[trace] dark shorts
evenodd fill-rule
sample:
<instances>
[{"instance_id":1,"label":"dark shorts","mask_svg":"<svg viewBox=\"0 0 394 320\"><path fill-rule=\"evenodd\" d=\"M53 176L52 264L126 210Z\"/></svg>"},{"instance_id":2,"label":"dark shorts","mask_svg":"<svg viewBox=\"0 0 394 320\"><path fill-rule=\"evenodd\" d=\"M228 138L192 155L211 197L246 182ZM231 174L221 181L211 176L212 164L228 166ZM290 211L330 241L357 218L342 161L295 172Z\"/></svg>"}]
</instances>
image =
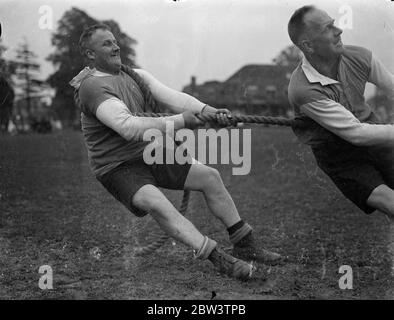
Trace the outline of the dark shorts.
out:
<instances>
[{"instance_id":1,"label":"dark shorts","mask_svg":"<svg viewBox=\"0 0 394 320\"><path fill-rule=\"evenodd\" d=\"M119 201L137 216L141 217L147 214L147 213L133 206L132 201L133 197L138 190L145 185L150 184L159 187L176 190L183 190L187 176L192 165L188 163L184 164L173 163L175 164L153 164L148 166L141 157L141 159L128 161L121 164L109 172L100 177L97 178L106 189Z\"/></svg>"},{"instance_id":2,"label":"dark shorts","mask_svg":"<svg viewBox=\"0 0 394 320\"><path fill-rule=\"evenodd\" d=\"M342 193L368 215L376 210L367 204L367 200L374 189L380 185L385 184L394 189L394 148L382 147L357 147L341 140L336 143L332 143L311 147L319 167L327 174Z\"/></svg>"}]
</instances>

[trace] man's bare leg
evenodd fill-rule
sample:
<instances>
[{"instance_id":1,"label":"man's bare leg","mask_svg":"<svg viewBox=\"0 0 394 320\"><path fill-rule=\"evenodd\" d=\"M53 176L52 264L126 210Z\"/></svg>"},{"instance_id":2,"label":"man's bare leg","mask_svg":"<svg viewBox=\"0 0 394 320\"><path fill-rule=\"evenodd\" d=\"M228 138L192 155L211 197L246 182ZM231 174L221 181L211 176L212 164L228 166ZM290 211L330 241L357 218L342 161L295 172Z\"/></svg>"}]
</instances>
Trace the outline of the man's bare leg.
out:
<instances>
[{"instance_id":1,"label":"man's bare leg","mask_svg":"<svg viewBox=\"0 0 394 320\"><path fill-rule=\"evenodd\" d=\"M195 254L196 258L204 259L208 259L222 272L230 276L243 280L247 280L251 277L254 270L253 266L244 261L235 258L218 248L215 241L203 236L189 220L180 214L172 204L158 188L152 185L145 185L139 189L133 197L133 205L140 209L149 213L158 223L163 230L170 236L195 250Z\"/></svg>"},{"instance_id":2,"label":"man's bare leg","mask_svg":"<svg viewBox=\"0 0 394 320\"><path fill-rule=\"evenodd\" d=\"M216 169L200 164L193 164L191 167L185 182L185 189L192 190L201 191L211 212L215 216L224 224L228 231L230 240L234 246L233 249L233 255L238 258L248 261L256 261L272 265L282 263L285 259L281 255L263 248L260 244L256 242L252 232L253 228L242 220L234 203L230 195L224 185L220 175Z\"/></svg>"},{"instance_id":3,"label":"man's bare leg","mask_svg":"<svg viewBox=\"0 0 394 320\"><path fill-rule=\"evenodd\" d=\"M383 184L375 188L367 200L367 204L372 207L386 214L390 219L390 220L394 220L394 190L389 187Z\"/></svg>"},{"instance_id":4,"label":"man's bare leg","mask_svg":"<svg viewBox=\"0 0 394 320\"><path fill-rule=\"evenodd\" d=\"M133 204L137 207L149 213L158 223L163 230L170 236L195 250L199 250L203 243L204 237L188 219L181 215L173 205L159 189L152 185L145 185L137 191L133 198Z\"/></svg>"},{"instance_id":5,"label":"man's bare leg","mask_svg":"<svg viewBox=\"0 0 394 320\"><path fill-rule=\"evenodd\" d=\"M190 169L189 173L185 182L185 189L199 191L203 192L208 207L215 217L216 216L228 228L241 220L236 207L230 195L223 184L220 174L216 169L200 164L193 164Z\"/></svg>"},{"instance_id":6,"label":"man's bare leg","mask_svg":"<svg viewBox=\"0 0 394 320\"><path fill-rule=\"evenodd\" d=\"M382 184L373 190L367 201L367 204L376 209L382 212L387 216L389 224L388 245L388 251L390 255L391 259L391 274L394 278L394 190L390 188L386 185Z\"/></svg>"}]
</instances>

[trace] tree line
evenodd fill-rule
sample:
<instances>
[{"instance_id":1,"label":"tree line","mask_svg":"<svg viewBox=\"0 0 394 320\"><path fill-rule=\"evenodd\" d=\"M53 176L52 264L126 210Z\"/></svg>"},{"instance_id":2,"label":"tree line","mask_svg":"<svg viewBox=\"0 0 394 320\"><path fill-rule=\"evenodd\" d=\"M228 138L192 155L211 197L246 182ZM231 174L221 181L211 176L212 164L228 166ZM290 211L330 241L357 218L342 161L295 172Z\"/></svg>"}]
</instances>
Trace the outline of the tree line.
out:
<instances>
[{"instance_id":1,"label":"tree line","mask_svg":"<svg viewBox=\"0 0 394 320\"><path fill-rule=\"evenodd\" d=\"M0 71L1 79L7 87L14 88L18 88L20 92L19 96L24 101L26 112L31 123L35 116L32 110L32 101L37 94L38 96L47 85L55 90L55 94L50 107L54 116L62 121L63 125L68 126L72 126L77 124L79 120L79 113L73 99L73 90L69 82L85 65L85 61L79 50L78 44L80 36L85 28L94 24L101 23L108 25L117 39L121 52L121 58L123 63L131 66L136 66L135 61L135 52L134 47L137 41L122 31L117 22L113 20L105 20L101 21L93 18L83 11L74 7L65 12L59 21L56 31L51 35L51 43L54 47L54 51L46 57L46 60L51 62L55 68L54 73L50 74L48 78L44 80L39 79L40 66L37 62L37 57L31 49L26 39L20 44L16 50L16 58L9 60L3 59L4 53L7 49L0 41ZM6 106L2 107L0 101L0 109L10 109Z\"/></svg>"},{"instance_id":2,"label":"tree line","mask_svg":"<svg viewBox=\"0 0 394 320\"><path fill-rule=\"evenodd\" d=\"M97 20L78 8L73 7L66 11L58 22L56 31L51 35L51 43L55 50L45 58L55 66L55 70L46 80L40 80L38 76L41 67L37 62L37 57L31 50L26 39L17 49L16 59L12 60L6 60L1 57L6 49L0 42L0 71L4 79L19 88L25 101L27 113L31 113L32 98L48 85L55 90L55 95L52 100L51 110L53 115L60 120L66 126L79 125L79 110L74 104L72 88L68 82L85 67L86 63L79 50L78 44L80 36L86 27L98 23L103 23L108 25L117 39L123 63L132 66L136 66L136 53L134 49L137 41L122 30L115 20ZM273 59L273 63L280 65L297 65L300 59L299 50L292 45L283 50Z\"/></svg>"}]
</instances>

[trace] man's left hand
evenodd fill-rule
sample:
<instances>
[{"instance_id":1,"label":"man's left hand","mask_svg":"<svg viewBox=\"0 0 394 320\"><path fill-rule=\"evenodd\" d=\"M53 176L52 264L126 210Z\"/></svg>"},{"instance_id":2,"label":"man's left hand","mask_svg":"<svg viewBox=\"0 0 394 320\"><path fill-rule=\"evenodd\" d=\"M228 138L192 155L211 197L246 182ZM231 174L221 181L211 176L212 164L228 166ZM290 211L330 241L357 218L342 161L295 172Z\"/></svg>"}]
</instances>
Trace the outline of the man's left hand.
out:
<instances>
[{"instance_id":1,"label":"man's left hand","mask_svg":"<svg viewBox=\"0 0 394 320\"><path fill-rule=\"evenodd\" d=\"M217 109L208 105L203 109L202 115L207 114L215 114L216 121L218 125L218 126L223 127L232 126L236 125L232 117L231 111L225 108L223 108Z\"/></svg>"}]
</instances>

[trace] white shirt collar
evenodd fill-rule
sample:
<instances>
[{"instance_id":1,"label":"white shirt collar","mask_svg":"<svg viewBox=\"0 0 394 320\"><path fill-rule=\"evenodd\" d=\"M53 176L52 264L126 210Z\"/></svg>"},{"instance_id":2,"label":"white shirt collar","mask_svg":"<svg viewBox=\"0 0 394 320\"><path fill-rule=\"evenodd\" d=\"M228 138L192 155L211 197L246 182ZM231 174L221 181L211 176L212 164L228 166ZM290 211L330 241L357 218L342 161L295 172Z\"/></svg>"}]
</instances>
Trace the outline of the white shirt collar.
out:
<instances>
[{"instance_id":1,"label":"white shirt collar","mask_svg":"<svg viewBox=\"0 0 394 320\"><path fill-rule=\"evenodd\" d=\"M92 68L86 67L84 69L80 71L78 75L73 78L69 83L72 86L77 89L79 88L83 80L90 76L95 76L100 77L107 76L111 76L111 74L99 71L96 68Z\"/></svg>"},{"instance_id":2,"label":"white shirt collar","mask_svg":"<svg viewBox=\"0 0 394 320\"><path fill-rule=\"evenodd\" d=\"M302 62L301 67L305 75L310 83L314 83L319 82L321 85L326 86L326 85L339 83L339 82L335 80L321 74L314 68L306 58L305 55L302 60Z\"/></svg>"}]
</instances>

